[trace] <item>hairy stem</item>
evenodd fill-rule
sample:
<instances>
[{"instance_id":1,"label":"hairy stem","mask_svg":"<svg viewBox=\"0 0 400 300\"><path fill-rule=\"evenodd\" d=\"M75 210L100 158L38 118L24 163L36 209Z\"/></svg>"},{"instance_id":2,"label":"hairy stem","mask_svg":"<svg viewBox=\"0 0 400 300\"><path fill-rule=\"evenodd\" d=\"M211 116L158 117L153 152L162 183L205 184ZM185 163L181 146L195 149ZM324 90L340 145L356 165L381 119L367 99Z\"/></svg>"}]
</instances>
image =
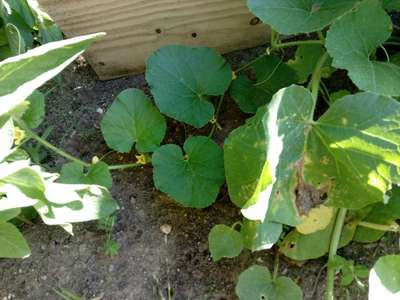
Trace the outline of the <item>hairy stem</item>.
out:
<instances>
[{"instance_id":1,"label":"hairy stem","mask_svg":"<svg viewBox=\"0 0 400 300\"><path fill-rule=\"evenodd\" d=\"M338 212L336 217L334 229L333 229L329 251L328 265L327 274L327 279L325 299L328 300L334 300L334 288L335 268L332 262L336 255L339 245L342 232L347 211L348 210L344 208L340 208Z\"/></svg>"},{"instance_id":2,"label":"hairy stem","mask_svg":"<svg viewBox=\"0 0 400 300\"><path fill-rule=\"evenodd\" d=\"M210 134L209 132L209 137L211 138L215 132L218 127L219 127L218 120L219 115L222 105L224 98L225 95L221 95L218 102L214 117L214 122Z\"/></svg>"},{"instance_id":3,"label":"hairy stem","mask_svg":"<svg viewBox=\"0 0 400 300\"><path fill-rule=\"evenodd\" d=\"M400 232L400 227L398 224L394 223L389 225L379 224L362 221L358 223L358 226L360 226L372 229L381 231Z\"/></svg>"},{"instance_id":4,"label":"hairy stem","mask_svg":"<svg viewBox=\"0 0 400 300\"><path fill-rule=\"evenodd\" d=\"M273 46L274 49L297 46L304 45L317 44L322 45L325 43L321 40L300 40L302 41L298 41L288 42L278 43Z\"/></svg>"},{"instance_id":5,"label":"hairy stem","mask_svg":"<svg viewBox=\"0 0 400 300\"><path fill-rule=\"evenodd\" d=\"M34 132L23 122L19 120L17 121L16 121L19 127L25 131L28 137L33 139L45 147L59 155L69 160L77 163L85 167L90 167L90 164L83 161L73 156L53 145L38 135Z\"/></svg>"},{"instance_id":6,"label":"hairy stem","mask_svg":"<svg viewBox=\"0 0 400 300\"><path fill-rule=\"evenodd\" d=\"M57 154L65 158L70 161L77 163L85 167L90 167L91 164L71 155L59 148L53 145L30 129L23 121L17 120L16 122L19 127L24 130L28 138L35 140L40 144L45 147ZM130 168L135 168L140 166L143 164L135 163L128 163L130 164L113 165L109 166L109 170L118 170Z\"/></svg>"},{"instance_id":7,"label":"hairy stem","mask_svg":"<svg viewBox=\"0 0 400 300\"><path fill-rule=\"evenodd\" d=\"M318 96L320 83L322 74L322 69L328 57L328 53L325 53L319 60L314 70L310 83L310 85L312 96L314 100L314 105L316 104Z\"/></svg>"}]
</instances>

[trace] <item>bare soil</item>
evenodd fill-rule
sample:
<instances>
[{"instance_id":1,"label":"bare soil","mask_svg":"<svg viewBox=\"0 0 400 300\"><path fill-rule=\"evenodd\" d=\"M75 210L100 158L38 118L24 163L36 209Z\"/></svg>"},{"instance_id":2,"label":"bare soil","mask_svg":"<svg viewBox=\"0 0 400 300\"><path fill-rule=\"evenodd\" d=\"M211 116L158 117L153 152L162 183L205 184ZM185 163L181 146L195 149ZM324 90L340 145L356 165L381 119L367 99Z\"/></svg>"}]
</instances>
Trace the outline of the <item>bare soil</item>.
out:
<instances>
[{"instance_id":1,"label":"bare soil","mask_svg":"<svg viewBox=\"0 0 400 300\"><path fill-rule=\"evenodd\" d=\"M113 232L113 236L121 246L119 253L115 258L106 256L102 248L106 236L94 222L75 226L75 236L69 235L59 227L44 226L38 219L35 225L25 225L22 230L32 249L32 256L23 260L0 260L0 299L39 299L60 299L52 289L64 288L87 299L98 297L102 299L132 299L137 300L168 299L168 286L173 292L173 299L207 299L224 300L237 299L234 292L235 284L240 273L252 264L261 264L273 269L274 253L267 251L253 253L245 250L239 258L222 260L217 263L212 262L208 249L207 235L213 226L220 223L231 224L240 218L239 210L230 203L224 186L215 205L205 209L198 210L183 208L155 189L152 182L152 168L147 166L137 169L132 169L113 173L114 185L112 192L121 206ZM57 88L47 97L47 116L41 130L52 126L50 141L71 153L89 161L95 155L101 157L106 155L105 161L115 163L131 161L135 156L123 156L109 152L98 128L103 115L118 93L127 88L141 88L148 91L143 75L126 77L109 81L99 81L89 66L84 61L80 61L61 74ZM326 262L325 258L300 264L282 258L279 268L280 274L289 276L301 286L307 299L323 299L325 272L318 274ZM339 253L369 267L382 254L398 252L398 236L390 235L380 242L366 246L353 243ZM242 113L230 99L225 100L219 121L223 129L216 132L215 139L220 145L233 128L238 127L248 116ZM192 134L206 134L211 129L194 130L169 120L169 130L165 142L182 144L186 137ZM265 50L261 47L226 55L234 68ZM348 288L338 288L339 299L346 299L348 292L351 299L367 299L366 292L354 285ZM65 160L48 152L44 162L50 170L58 170ZM172 232L166 236L159 228L164 224L172 225Z\"/></svg>"}]
</instances>

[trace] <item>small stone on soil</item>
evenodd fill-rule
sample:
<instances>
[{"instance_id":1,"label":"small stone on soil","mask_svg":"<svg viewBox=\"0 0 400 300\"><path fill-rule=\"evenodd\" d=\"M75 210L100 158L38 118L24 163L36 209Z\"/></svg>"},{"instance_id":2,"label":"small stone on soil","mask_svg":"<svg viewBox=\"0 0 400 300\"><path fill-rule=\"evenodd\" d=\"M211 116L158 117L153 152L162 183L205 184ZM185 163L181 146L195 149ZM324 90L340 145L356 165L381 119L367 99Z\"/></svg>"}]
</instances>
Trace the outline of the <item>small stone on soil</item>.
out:
<instances>
[{"instance_id":1,"label":"small stone on soil","mask_svg":"<svg viewBox=\"0 0 400 300\"><path fill-rule=\"evenodd\" d=\"M163 224L163 226L162 224L160 228L161 232L162 232L167 235L169 235L170 234L172 230L172 226L168 224Z\"/></svg>"}]
</instances>

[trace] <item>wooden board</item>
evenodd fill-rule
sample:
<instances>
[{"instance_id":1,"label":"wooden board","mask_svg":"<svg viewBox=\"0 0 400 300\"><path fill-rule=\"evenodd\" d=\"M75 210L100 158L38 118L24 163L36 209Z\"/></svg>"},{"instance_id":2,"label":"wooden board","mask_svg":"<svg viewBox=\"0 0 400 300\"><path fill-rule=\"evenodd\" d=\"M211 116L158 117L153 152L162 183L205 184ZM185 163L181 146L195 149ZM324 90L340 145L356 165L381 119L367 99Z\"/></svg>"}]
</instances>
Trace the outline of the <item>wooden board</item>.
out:
<instances>
[{"instance_id":1,"label":"wooden board","mask_svg":"<svg viewBox=\"0 0 400 300\"><path fill-rule=\"evenodd\" d=\"M108 79L129 74L138 73L144 71L146 58L154 51L163 45L177 43L184 44L210 46L223 53L239 49L252 47L266 42L268 37L268 29L250 14L246 6L246 0L99 0L39 0L40 4L55 20L68 37L103 31L107 32L107 36L90 48L86 55L87 59L101 79Z\"/></svg>"}]
</instances>

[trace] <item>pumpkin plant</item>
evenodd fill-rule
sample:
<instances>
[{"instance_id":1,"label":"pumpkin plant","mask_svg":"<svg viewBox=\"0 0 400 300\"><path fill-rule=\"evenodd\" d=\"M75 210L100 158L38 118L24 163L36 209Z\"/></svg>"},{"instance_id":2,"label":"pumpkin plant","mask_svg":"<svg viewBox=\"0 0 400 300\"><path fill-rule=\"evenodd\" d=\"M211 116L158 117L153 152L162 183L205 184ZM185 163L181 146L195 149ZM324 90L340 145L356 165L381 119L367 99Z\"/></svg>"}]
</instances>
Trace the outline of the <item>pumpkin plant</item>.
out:
<instances>
[{"instance_id":1,"label":"pumpkin plant","mask_svg":"<svg viewBox=\"0 0 400 300\"><path fill-rule=\"evenodd\" d=\"M399 2L372 0L320 1L316 0L298 1L248 0L249 9L263 22L271 27L270 46L264 54L234 71L221 55L208 48L171 45L160 48L147 61L146 77L156 106L140 90L126 90L119 95L104 117L101 128L107 144L116 151L129 152L133 148L140 153L151 153L155 187L186 207L204 208L216 201L222 184L226 181L230 198L241 211L244 218L231 226L217 224L211 231L209 237L210 252L214 260L238 255L246 248L252 251L267 250L276 244L280 254L294 260L304 261L328 255L326 299L334 299L334 275L341 274L346 285L367 275L366 269L337 255L337 249L355 241L363 243L376 241L388 231L399 232L396 220L400 218L400 190L396 187L400 182L400 105L396 98L400 96L400 70L396 49L399 45L388 11L399 10ZM236 290L240 299L302 299L302 291L290 278L278 276L276 267L272 275L265 266L252 266L240 276ZM243 112L250 114L248 120L229 134L222 149L211 139L218 128L218 114L228 93ZM163 115L195 128L212 126L209 136L189 136L182 146L174 144L161 145L166 129ZM379 268L381 284L393 294L399 291L398 281L391 286L388 273L400 271L389 263ZM326 83L340 74L353 82L338 90L330 90ZM294 57L289 59L285 49L294 48ZM397 255L387 260L397 260Z\"/></svg>"}]
</instances>

